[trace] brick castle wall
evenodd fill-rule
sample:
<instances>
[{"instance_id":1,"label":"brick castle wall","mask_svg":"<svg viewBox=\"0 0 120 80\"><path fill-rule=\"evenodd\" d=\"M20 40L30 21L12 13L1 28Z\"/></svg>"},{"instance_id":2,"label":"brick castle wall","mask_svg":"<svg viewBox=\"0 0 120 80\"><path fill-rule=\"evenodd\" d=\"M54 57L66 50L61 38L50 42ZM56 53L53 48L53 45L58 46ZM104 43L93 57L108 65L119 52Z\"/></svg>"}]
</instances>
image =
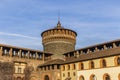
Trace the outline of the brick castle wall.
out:
<instances>
[{"instance_id":1,"label":"brick castle wall","mask_svg":"<svg viewBox=\"0 0 120 80\"><path fill-rule=\"evenodd\" d=\"M54 58L63 58L63 55L61 55L67 52L69 52L75 50L75 45L71 43L61 42L53 42L45 45L44 46L44 50L45 52L49 52L54 54L53 57Z\"/></svg>"}]
</instances>

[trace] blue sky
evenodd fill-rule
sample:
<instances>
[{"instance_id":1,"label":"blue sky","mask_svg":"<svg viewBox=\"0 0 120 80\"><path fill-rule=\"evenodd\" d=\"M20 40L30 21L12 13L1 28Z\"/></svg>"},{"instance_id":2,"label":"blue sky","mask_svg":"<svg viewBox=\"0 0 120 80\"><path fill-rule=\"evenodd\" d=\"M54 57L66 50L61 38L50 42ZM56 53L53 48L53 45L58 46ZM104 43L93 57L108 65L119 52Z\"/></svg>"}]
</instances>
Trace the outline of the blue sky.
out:
<instances>
[{"instance_id":1,"label":"blue sky","mask_svg":"<svg viewBox=\"0 0 120 80\"><path fill-rule=\"evenodd\" d=\"M62 26L73 30L77 32L78 36L77 37L76 49L83 47L84 47L109 41L117 39L120 39L120 0L0 0L0 43L3 44L8 44L10 45L24 47L34 49L42 50L42 46L41 37L40 35L44 30L55 27L58 21L58 12L60 12L60 19Z\"/></svg>"}]
</instances>

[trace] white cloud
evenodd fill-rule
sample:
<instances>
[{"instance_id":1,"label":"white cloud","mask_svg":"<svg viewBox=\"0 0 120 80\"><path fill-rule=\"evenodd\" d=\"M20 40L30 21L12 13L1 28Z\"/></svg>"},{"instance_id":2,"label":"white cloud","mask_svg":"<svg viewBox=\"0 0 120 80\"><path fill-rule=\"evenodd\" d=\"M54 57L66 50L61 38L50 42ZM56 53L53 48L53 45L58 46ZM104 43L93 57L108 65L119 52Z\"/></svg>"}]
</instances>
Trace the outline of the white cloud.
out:
<instances>
[{"instance_id":1,"label":"white cloud","mask_svg":"<svg viewBox=\"0 0 120 80\"><path fill-rule=\"evenodd\" d=\"M19 34L15 34L11 33L0 32L0 44L6 44L10 45L23 47L27 48L34 49L42 50L42 42L40 38L28 36Z\"/></svg>"},{"instance_id":2,"label":"white cloud","mask_svg":"<svg viewBox=\"0 0 120 80\"><path fill-rule=\"evenodd\" d=\"M19 34L8 33L4 32L0 32L0 35L5 35L9 36L20 37L32 39L38 39L40 38L28 36Z\"/></svg>"}]
</instances>

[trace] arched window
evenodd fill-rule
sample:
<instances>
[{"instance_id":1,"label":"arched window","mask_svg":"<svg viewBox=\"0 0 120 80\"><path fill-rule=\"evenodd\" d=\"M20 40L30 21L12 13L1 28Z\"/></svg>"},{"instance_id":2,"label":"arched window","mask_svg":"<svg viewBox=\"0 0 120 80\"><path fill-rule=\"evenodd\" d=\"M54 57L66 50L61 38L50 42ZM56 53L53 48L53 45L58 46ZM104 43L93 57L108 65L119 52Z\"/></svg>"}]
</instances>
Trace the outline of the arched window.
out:
<instances>
[{"instance_id":1,"label":"arched window","mask_svg":"<svg viewBox=\"0 0 120 80\"><path fill-rule=\"evenodd\" d=\"M94 62L92 60L90 63L90 69L93 69L94 67Z\"/></svg>"},{"instance_id":2,"label":"arched window","mask_svg":"<svg viewBox=\"0 0 120 80\"><path fill-rule=\"evenodd\" d=\"M101 67L103 68L107 66L106 64L106 60L104 59L102 59L101 62Z\"/></svg>"},{"instance_id":3,"label":"arched window","mask_svg":"<svg viewBox=\"0 0 120 80\"><path fill-rule=\"evenodd\" d=\"M81 63L79 63L79 69L82 70L84 69L84 65L81 61Z\"/></svg>"},{"instance_id":4,"label":"arched window","mask_svg":"<svg viewBox=\"0 0 120 80\"><path fill-rule=\"evenodd\" d=\"M97 80L97 77L95 75L91 75L90 78L90 80Z\"/></svg>"},{"instance_id":5,"label":"arched window","mask_svg":"<svg viewBox=\"0 0 120 80\"><path fill-rule=\"evenodd\" d=\"M68 70L70 70L70 65L68 65Z\"/></svg>"},{"instance_id":6,"label":"arched window","mask_svg":"<svg viewBox=\"0 0 120 80\"><path fill-rule=\"evenodd\" d=\"M83 76L81 76L80 75L79 80L85 80Z\"/></svg>"},{"instance_id":7,"label":"arched window","mask_svg":"<svg viewBox=\"0 0 120 80\"><path fill-rule=\"evenodd\" d=\"M120 65L120 57L118 57L117 60L117 65Z\"/></svg>"},{"instance_id":8,"label":"arched window","mask_svg":"<svg viewBox=\"0 0 120 80\"><path fill-rule=\"evenodd\" d=\"M108 74L104 74L103 79L104 80L111 80L109 75Z\"/></svg>"},{"instance_id":9,"label":"arched window","mask_svg":"<svg viewBox=\"0 0 120 80\"><path fill-rule=\"evenodd\" d=\"M70 77L70 72L68 72L68 77Z\"/></svg>"}]
</instances>

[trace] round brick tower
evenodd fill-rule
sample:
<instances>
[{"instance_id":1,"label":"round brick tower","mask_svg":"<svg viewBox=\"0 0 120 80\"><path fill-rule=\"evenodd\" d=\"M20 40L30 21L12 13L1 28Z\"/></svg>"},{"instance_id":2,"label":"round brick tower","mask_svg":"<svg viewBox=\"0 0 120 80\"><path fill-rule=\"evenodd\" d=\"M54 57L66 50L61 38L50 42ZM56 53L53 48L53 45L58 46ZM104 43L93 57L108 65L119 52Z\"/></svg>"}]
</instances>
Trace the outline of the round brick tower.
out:
<instances>
[{"instance_id":1,"label":"round brick tower","mask_svg":"<svg viewBox=\"0 0 120 80\"><path fill-rule=\"evenodd\" d=\"M76 39L77 33L75 31L68 29L63 28L61 25L60 21L58 21L57 26L55 28L47 30L43 32L42 31L41 37L42 35L42 41L44 52L49 52L53 54L54 54L53 57L54 58L63 58L63 55L62 54L67 52L75 50Z\"/></svg>"}]
</instances>

